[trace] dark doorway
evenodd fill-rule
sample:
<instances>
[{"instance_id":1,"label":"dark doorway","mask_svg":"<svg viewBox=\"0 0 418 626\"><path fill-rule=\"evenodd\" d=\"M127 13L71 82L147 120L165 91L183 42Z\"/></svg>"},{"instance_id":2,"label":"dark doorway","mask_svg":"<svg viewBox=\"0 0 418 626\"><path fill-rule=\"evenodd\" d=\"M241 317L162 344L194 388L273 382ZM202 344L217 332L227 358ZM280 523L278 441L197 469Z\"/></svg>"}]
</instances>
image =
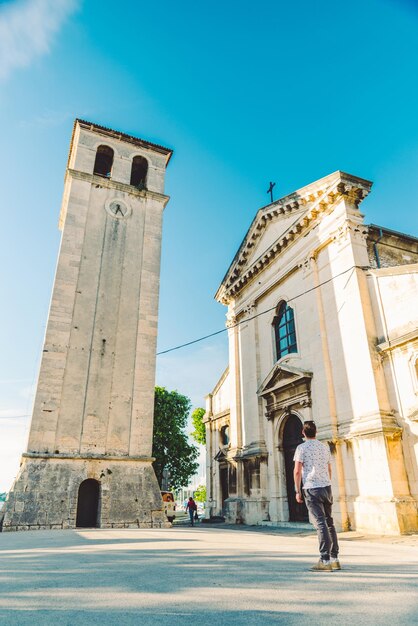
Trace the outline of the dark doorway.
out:
<instances>
[{"instance_id":1,"label":"dark doorway","mask_svg":"<svg viewBox=\"0 0 418 626\"><path fill-rule=\"evenodd\" d=\"M308 512L305 504L298 504L295 499L294 478L293 479L294 463L293 458L297 446L303 442L302 433L302 424L299 418L291 413L285 424L283 434L283 445L285 464L286 483L289 511L289 521L300 522L308 522Z\"/></svg>"},{"instance_id":2,"label":"dark doorway","mask_svg":"<svg viewBox=\"0 0 418 626\"><path fill-rule=\"evenodd\" d=\"M229 489L228 472L228 468L227 466L225 467L221 467L220 470L221 495L222 501L222 508L224 507L224 503L225 501L229 496Z\"/></svg>"},{"instance_id":3,"label":"dark doorway","mask_svg":"<svg viewBox=\"0 0 418 626\"><path fill-rule=\"evenodd\" d=\"M99 502L100 494L100 486L99 482L93 479L87 479L80 484L78 494L76 527L86 528L89 527L98 527Z\"/></svg>"}]
</instances>

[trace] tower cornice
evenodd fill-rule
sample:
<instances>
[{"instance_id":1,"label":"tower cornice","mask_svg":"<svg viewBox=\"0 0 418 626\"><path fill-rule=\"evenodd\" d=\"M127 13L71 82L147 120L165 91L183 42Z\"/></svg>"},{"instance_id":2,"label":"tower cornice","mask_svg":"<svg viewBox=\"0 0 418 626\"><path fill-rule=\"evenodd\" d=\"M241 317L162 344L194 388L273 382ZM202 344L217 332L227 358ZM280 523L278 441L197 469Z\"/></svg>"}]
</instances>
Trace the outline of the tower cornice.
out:
<instances>
[{"instance_id":1,"label":"tower cornice","mask_svg":"<svg viewBox=\"0 0 418 626\"><path fill-rule=\"evenodd\" d=\"M172 149L150 142L123 132L114 130L88 121L77 118L74 122L73 134L70 145L70 155L72 148L75 128L78 126L86 130L92 131L103 136L119 140L124 142L133 144L139 147L151 149L156 152L158 152L167 156L167 165L173 153Z\"/></svg>"},{"instance_id":2,"label":"tower cornice","mask_svg":"<svg viewBox=\"0 0 418 626\"><path fill-rule=\"evenodd\" d=\"M150 198L161 202L164 209L171 197L154 191L144 189L140 190L133 186L97 175L79 171L71 168L67 168L66 175L66 180L67 182L67 177L87 182L99 187L121 191L133 196L140 198ZM61 230L65 219L64 207L66 206L65 197L64 199L59 219L59 227Z\"/></svg>"}]
</instances>

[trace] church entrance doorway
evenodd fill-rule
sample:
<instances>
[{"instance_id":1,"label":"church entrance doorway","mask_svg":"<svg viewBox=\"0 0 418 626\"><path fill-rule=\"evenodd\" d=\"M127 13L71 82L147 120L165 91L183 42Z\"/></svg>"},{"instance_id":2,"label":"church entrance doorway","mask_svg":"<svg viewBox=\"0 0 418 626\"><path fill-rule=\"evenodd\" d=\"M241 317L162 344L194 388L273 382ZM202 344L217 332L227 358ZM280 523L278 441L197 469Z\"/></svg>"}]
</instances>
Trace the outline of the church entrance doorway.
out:
<instances>
[{"instance_id":1,"label":"church entrance doorway","mask_svg":"<svg viewBox=\"0 0 418 626\"><path fill-rule=\"evenodd\" d=\"M289 521L294 522L308 522L308 512L305 503L301 504L297 503L295 498L294 479L293 477L294 465L293 457L297 446L303 442L302 433L302 423L296 415L290 414L284 426L283 437L283 447L285 464L286 484L289 512Z\"/></svg>"},{"instance_id":2,"label":"church entrance doorway","mask_svg":"<svg viewBox=\"0 0 418 626\"><path fill-rule=\"evenodd\" d=\"M76 527L87 528L98 527L99 506L100 492L100 486L99 482L93 479L87 479L80 484L78 494Z\"/></svg>"}]
</instances>

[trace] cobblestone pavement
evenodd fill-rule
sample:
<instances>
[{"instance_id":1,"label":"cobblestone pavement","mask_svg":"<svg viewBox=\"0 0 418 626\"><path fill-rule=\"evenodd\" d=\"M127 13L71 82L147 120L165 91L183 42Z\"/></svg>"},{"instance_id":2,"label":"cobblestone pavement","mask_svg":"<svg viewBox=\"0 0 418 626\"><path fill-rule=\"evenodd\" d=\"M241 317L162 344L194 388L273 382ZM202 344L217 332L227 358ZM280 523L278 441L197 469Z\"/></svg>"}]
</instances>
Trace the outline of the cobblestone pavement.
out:
<instances>
[{"instance_id":1,"label":"cobblestone pavement","mask_svg":"<svg viewBox=\"0 0 418 626\"><path fill-rule=\"evenodd\" d=\"M374 625L407 625L418 624L418 536L375 538L353 533L340 534L342 572L314 573L308 570L317 557L316 535L308 528L229 527L222 525L212 527L202 524L194 528L183 527L161 530L95 530L0 533L0 625L58 625L75 626L87 624L116 625L137 625L184 624L185 620L199 626L220 623L228 625L279 624L304 626L309 624Z\"/></svg>"}]
</instances>

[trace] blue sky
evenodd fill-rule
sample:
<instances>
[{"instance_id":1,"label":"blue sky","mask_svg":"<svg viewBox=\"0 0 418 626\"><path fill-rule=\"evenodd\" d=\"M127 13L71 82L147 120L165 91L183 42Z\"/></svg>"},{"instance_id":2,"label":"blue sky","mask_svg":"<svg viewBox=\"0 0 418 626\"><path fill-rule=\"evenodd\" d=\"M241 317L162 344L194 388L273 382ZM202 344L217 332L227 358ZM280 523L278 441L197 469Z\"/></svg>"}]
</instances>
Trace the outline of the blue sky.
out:
<instances>
[{"instance_id":1,"label":"blue sky","mask_svg":"<svg viewBox=\"0 0 418 626\"><path fill-rule=\"evenodd\" d=\"M353 0L349 4L330 2L235 1L225 2L113 2L106 0L27 0L0 2L0 167L2 216L0 338L0 491L9 487L25 442L59 242L58 218L73 118L80 117L174 148L174 156L168 168L166 192L172 197L165 214L160 302L159 349L164 349L224 327L225 309L213 300L214 294L257 209L268 202L268 181L276 181L277 198L338 169L375 181L372 193L362 206L368 222L418 235L418 121L417 46L418 4L412 0ZM227 363L226 336L220 337L159 358L157 381L191 396L194 405L201 405Z\"/></svg>"}]
</instances>

